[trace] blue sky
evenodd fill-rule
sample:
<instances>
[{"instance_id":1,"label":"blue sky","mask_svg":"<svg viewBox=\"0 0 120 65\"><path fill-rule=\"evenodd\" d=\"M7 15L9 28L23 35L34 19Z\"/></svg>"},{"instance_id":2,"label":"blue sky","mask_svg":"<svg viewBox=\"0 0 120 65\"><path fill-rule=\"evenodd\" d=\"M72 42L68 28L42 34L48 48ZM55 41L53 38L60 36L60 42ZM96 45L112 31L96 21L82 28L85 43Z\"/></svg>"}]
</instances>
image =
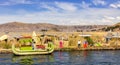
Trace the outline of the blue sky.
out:
<instances>
[{"instance_id":1,"label":"blue sky","mask_svg":"<svg viewBox=\"0 0 120 65\"><path fill-rule=\"evenodd\" d=\"M120 0L0 0L0 24L5 23L17 21L19 22L32 23L49 23L61 25L104 25L111 25L120 22Z\"/></svg>"}]
</instances>

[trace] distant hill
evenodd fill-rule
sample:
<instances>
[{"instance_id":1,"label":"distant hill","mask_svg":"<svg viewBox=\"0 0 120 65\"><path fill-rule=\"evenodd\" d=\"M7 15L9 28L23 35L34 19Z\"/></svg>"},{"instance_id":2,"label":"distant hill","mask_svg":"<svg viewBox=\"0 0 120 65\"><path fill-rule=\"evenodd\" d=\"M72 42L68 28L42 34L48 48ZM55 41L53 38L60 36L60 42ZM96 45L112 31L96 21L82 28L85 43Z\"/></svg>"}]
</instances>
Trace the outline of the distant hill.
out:
<instances>
[{"instance_id":1,"label":"distant hill","mask_svg":"<svg viewBox=\"0 0 120 65\"><path fill-rule=\"evenodd\" d=\"M35 23L37 24L30 23L26 23L16 22L12 22L10 23L0 24L0 31L3 32L26 32L39 31L39 32L42 31L49 31L64 32L73 32L88 31L98 31L106 27L106 25L76 25L72 26L62 25L57 25L46 23Z\"/></svg>"},{"instance_id":2,"label":"distant hill","mask_svg":"<svg viewBox=\"0 0 120 65\"><path fill-rule=\"evenodd\" d=\"M120 23L117 23L117 24L109 26L106 27L101 30L103 31L111 31L109 30L114 31L120 31Z\"/></svg>"}]
</instances>

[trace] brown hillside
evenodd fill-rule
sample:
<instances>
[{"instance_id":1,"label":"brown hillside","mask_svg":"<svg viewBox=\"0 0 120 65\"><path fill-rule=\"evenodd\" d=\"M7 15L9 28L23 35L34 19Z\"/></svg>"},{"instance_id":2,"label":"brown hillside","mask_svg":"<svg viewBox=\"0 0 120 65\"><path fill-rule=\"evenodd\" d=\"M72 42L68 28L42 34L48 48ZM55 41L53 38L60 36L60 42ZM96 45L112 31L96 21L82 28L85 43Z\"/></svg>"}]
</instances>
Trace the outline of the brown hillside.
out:
<instances>
[{"instance_id":1,"label":"brown hillside","mask_svg":"<svg viewBox=\"0 0 120 65\"><path fill-rule=\"evenodd\" d=\"M104 27L106 26L104 25L81 25L83 26L79 25L70 26L62 25L57 25L46 23L35 23L37 24L30 23L26 23L16 22L12 22L10 23L0 24L0 31L3 32L7 32L5 31L10 32L25 32L40 31L45 30L49 31L53 31L66 32L73 32L74 30L74 32L78 31L78 32L83 30L86 31L95 31L103 28Z\"/></svg>"},{"instance_id":2,"label":"brown hillside","mask_svg":"<svg viewBox=\"0 0 120 65\"><path fill-rule=\"evenodd\" d=\"M109 26L106 27L101 30L106 31L111 31L109 30L116 32L116 31L120 31L120 23L117 23L117 24Z\"/></svg>"}]
</instances>

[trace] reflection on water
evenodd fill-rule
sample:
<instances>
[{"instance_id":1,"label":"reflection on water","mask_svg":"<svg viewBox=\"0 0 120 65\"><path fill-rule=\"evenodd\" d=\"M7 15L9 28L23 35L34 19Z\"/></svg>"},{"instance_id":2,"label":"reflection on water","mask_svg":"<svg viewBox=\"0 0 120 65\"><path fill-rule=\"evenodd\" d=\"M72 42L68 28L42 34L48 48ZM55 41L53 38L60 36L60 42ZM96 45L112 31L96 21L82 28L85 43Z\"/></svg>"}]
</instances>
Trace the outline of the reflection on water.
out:
<instances>
[{"instance_id":1,"label":"reflection on water","mask_svg":"<svg viewBox=\"0 0 120 65\"><path fill-rule=\"evenodd\" d=\"M54 58L52 54L50 55L37 55L23 56L13 56L12 60L14 63L18 63L23 65L27 65L40 64L47 63L54 62Z\"/></svg>"},{"instance_id":2,"label":"reflection on water","mask_svg":"<svg viewBox=\"0 0 120 65\"><path fill-rule=\"evenodd\" d=\"M120 64L119 59L120 61L120 51L118 50L116 51L76 51L68 52L64 52L58 51L60 52L54 52L53 54L49 55L39 55L23 56L15 56L11 54L0 54L0 65L118 65Z\"/></svg>"},{"instance_id":3,"label":"reflection on water","mask_svg":"<svg viewBox=\"0 0 120 65\"><path fill-rule=\"evenodd\" d=\"M12 62L21 64L22 65L32 65L33 63L32 57L28 56L29 57L25 56L19 56L15 57L15 56L12 58Z\"/></svg>"},{"instance_id":4,"label":"reflection on water","mask_svg":"<svg viewBox=\"0 0 120 65\"><path fill-rule=\"evenodd\" d=\"M20 62L20 64L25 65L32 65L33 63L33 62L32 58L24 58L26 59L21 59Z\"/></svg>"}]
</instances>

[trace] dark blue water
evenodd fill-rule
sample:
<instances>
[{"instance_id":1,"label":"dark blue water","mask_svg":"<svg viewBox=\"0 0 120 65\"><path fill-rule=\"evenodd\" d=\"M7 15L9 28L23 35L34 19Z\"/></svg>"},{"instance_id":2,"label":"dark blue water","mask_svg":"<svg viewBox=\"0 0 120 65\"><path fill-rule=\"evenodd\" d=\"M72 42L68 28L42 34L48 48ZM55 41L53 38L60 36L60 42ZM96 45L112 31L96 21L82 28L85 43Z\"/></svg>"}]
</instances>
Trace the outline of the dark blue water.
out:
<instances>
[{"instance_id":1,"label":"dark blue water","mask_svg":"<svg viewBox=\"0 0 120 65\"><path fill-rule=\"evenodd\" d=\"M49 55L40 55L24 56L15 56L12 54L0 54L0 65L120 65L120 51L118 50L114 51L80 51L64 52L54 52L53 54Z\"/></svg>"}]
</instances>

